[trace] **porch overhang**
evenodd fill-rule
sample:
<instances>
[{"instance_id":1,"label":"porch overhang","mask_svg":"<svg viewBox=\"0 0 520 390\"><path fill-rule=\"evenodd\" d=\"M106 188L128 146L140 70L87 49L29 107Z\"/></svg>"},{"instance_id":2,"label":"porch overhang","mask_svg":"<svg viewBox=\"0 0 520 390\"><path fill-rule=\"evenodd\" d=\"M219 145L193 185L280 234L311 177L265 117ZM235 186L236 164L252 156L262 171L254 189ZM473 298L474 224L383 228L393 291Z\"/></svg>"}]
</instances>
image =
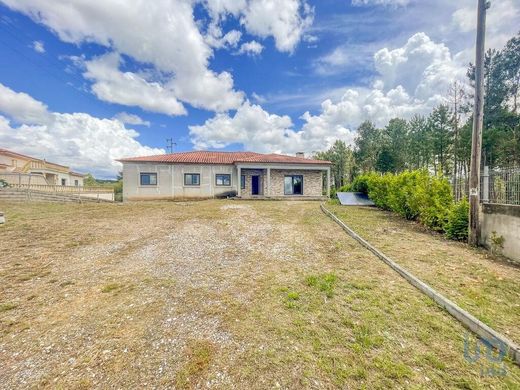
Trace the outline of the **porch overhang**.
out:
<instances>
[{"instance_id":1,"label":"porch overhang","mask_svg":"<svg viewBox=\"0 0 520 390\"><path fill-rule=\"evenodd\" d=\"M271 163L249 162L238 162L234 164L237 169L237 173L239 181L242 173L242 169L259 170L266 170L267 193L265 195L266 197L270 197L271 181L271 169L282 170L298 170L321 171L325 172L327 178L326 182L327 192L327 197L330 197L330 174L331 164L289 164ZM237 185L237 196L241 198L241 186Z\"/></svg>"}]
</instances>

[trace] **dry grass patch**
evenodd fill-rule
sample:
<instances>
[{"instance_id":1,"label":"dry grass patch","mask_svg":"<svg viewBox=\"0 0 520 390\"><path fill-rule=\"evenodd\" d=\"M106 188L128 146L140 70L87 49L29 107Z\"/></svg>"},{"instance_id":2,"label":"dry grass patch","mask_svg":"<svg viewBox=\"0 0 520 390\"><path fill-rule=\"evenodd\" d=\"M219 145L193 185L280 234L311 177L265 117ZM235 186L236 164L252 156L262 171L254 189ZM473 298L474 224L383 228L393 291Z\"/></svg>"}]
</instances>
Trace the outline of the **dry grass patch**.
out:
<instances>
[{"instance_id":1,"label":"dry grass patch","mask_svg":"<svg viewBox=\"0 0 520 390\"><path fill-rule=\"evenodd\" d=\"M316 202L249 202L209 201L192 203L157 202L116 205L1 204L0 208L9 216L0 241L0 294L3 303L17 305L15 309L0 312L0 374L5 388L135 388L139 387L172 388L264 389L273 388L512 388L520 381L518 368L508 364L506 377L486 377L463 357L464 329L448 315L346 235L320 211Z\"/></svg>"},{"instance_id":2,"label":"dry grass patch","mask_svg":"<svg viewBox=\"0 0 520 390\"><path fill-rule=\"evenodd\" d=\"M330 204L329 209L363 237L418 277L474 315L488 325L503 333L520 344L520 282L520 268L497 257L482 249L473 249L466 244L447 240L443 236L431 233L420 225L414 222L407 221L394 214L373 208L361 207L346 207Z\"/></svg>"}]
</instances>

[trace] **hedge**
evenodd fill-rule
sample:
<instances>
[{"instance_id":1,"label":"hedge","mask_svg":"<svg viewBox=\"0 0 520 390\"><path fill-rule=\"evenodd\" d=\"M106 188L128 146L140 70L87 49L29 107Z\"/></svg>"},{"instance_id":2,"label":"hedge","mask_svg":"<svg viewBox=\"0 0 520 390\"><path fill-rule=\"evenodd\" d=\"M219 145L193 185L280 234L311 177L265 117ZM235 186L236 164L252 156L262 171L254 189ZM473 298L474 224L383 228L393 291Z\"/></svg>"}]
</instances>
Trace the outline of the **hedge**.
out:
<instances>
[{"instance_id":1,"label":"hedge","mask_svg":"<svg viewBox=\"0 0 520 390\"><path fill-rule=\"evenodd\" d=\"M463 240L467 238L468 230L468 208L466 199L457 203L453 201L450 184L446 178L439 176L432 176L425 169L394 174L388 173L383 175L374 173L358 176L349 187L350 191L362 192L368 195L379 208L395 212L409 220L416 220L433 230L445 233L448 238Z\"/></svg>"}]
</instances>

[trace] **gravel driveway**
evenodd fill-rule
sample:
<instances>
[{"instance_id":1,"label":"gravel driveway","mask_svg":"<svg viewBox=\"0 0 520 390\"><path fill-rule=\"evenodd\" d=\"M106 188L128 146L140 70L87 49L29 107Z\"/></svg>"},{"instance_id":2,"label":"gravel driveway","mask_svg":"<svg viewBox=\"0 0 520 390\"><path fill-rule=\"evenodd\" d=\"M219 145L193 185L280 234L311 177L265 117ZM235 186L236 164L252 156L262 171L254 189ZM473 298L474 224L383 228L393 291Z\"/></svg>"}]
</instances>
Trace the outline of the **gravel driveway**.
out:
<instances>
[{"instance_id":1,"label":"gravel driveway","mask_svg":"<svg viewBox=\"0 0 520 390\"><path fill-rule=\"evenodd\" d=\"M320 212L318 202L261 202L206 201L180 203L164 202L117 205L83 205L1 204L9 222L0 232L0 388L56 387L67 388L324 388L409 386L448 387L463 384L498 388L518 379L518 371L510 366L507 378L480 378L478 369L465 361L462 354L464 329L349 238Z\"/></svg>"}]
</instances>

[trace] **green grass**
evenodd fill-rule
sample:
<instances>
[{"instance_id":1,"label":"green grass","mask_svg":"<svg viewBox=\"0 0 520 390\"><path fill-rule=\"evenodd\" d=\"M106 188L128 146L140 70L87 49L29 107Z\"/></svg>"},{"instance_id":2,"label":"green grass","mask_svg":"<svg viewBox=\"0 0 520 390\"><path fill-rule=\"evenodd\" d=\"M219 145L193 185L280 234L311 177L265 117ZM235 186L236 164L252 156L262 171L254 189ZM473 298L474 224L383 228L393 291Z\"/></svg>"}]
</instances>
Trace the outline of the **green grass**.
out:
<instances>
[{"instance_id":1,"label":"green grass","mask_svg":"<svg viewBox=\"0 0 520 390\"><path fill-rule=\"evenodd\" d=\"M108 293L121 290L124 286L124 285L117 283L111 283L106 285L101 288L101 292L106 293Z\"/></svg>"},{"instance_id":2,"label":"green grass","mask_svg":"<svg viewBox=\"0 0 520 390\"><path fill-rule=\"evenodd\" d=\"M8 303L2 303L4 304L0 304L0 313L3 312L9 311L14 309L18 306L16 304Z\"/></svg>"}]
</instances>

